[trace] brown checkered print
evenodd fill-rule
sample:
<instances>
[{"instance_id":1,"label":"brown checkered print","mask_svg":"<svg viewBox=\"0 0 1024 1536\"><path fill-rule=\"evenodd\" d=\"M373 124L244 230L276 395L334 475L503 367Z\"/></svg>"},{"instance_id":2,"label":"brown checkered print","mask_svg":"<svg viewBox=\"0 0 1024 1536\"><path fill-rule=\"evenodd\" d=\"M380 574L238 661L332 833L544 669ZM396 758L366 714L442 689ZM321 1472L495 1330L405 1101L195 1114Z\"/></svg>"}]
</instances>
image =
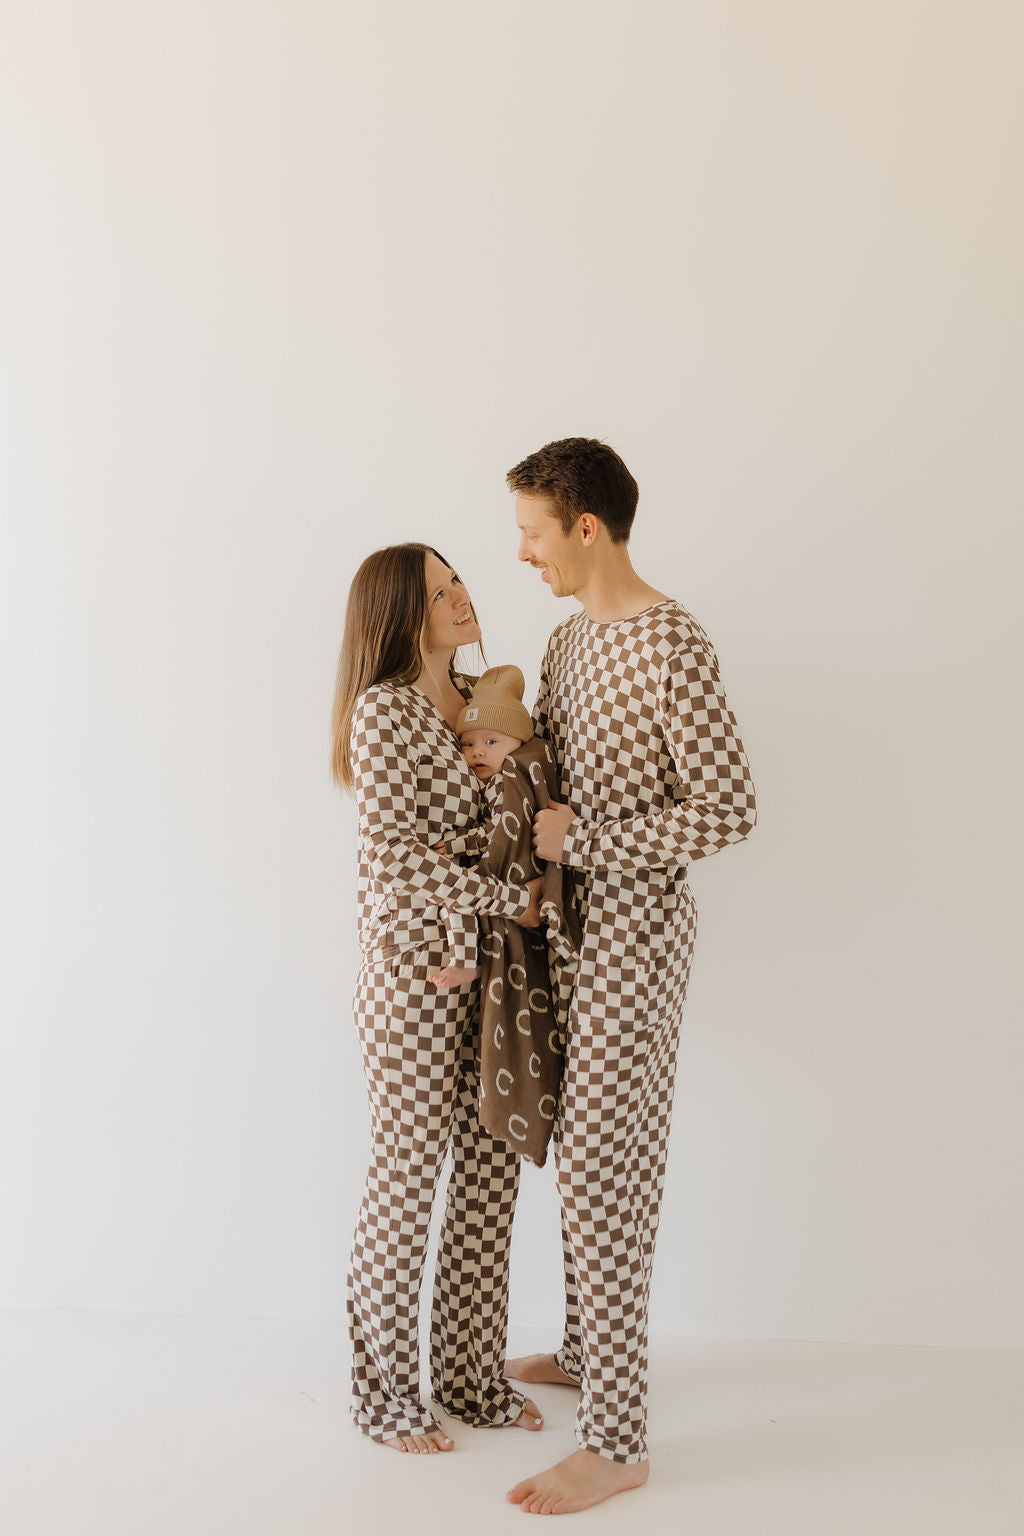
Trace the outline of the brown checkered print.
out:
<instances>
[{"instance_id":1,"label":"brown checkered print","mask_svg":"<svg viewBox=\"0 0 1024 1536\"><path fill-rule=\"evenodd\" d=\"M646 1459L647 1309L670 1120L679 1025L695 933L696 910L686 882L687 863L747 837L755 822L754 794L745 756L722 689L714 651L700 626L674 601L664 601L630 620L596 623L579 614L555 628L545 657L536 712L538 732L551 739L562 766L564 796L578 817L567 836L563 861L575 869L584 917L583 943L569 1021L562 1101L555 1131L557 1176L563 1211L567 1313L560 1365L582 1383L576 1435L582 1446L621 1463Z\"/></svg>"},{"instance_id":2,"label":"brown checkered print","mask_svg":"<svg viewBox=\"0 0 1024 1536\"><path fill-rule=\"evenodd\" d=\"M421 1398L418 1341L418 1303L434 1193L449 1144L453 1162L439 1251L432 1318L431 1377L434 1397L448 1412L473 1424L500 1424L519 1417L524 1399L499 1375L504 1354L509 1238L520 1164L511 1148L482 1131L477 1118L478 985L439 991L426 978L447 961L439 902L459 911L513 914L526 908L525 892L431 853L431 845L463 830L476 817L476 781L449 726L417 689L377 685L360 698L353 721L352 746L359 825L359 899L363 963L356 986L355 1010L369 1094L372 1136L370 1166L353 1245L349 1284L354 1419L376 1441L437 1427Z\"/></svg>"},{"instance_id":3,"label":"brown checkered print","mask_svg":"<svg viewBox=\"0 0 1024 1536\"><path fill-rule=\"evenodd\" d=\"M473 827L445 840L447 855L463 858L475 868L487 848L499 823L504 797L503 775L497 774L487 779L476 779L481 820ZM478 965L480 928L475 917L444 908L441 915L448 940L448 964L454 967L472 969ZM540 872L531 870L531 876Z\"/></svg>"},{"instance_id":4,"label":"brown checkered print","mask_svg":"<svg viewBox=\"0 0 1024 1536\"><path fill-rule=\"evenodd\" d=\"M491 912L513 917L526 910L528 892L463 867L433 850L433 845L466 830L479 819L478 780L465 761L455 733L427 698L416 687L379 684L367 690L357 702L352 721L351 746L359 824L358 879L359 938L364 959L387 959L399 953L444 943L445 929L439 906L465 913ZM470 680L460 677L456 680L468 698Z\"/></svg>"}]
</instances>

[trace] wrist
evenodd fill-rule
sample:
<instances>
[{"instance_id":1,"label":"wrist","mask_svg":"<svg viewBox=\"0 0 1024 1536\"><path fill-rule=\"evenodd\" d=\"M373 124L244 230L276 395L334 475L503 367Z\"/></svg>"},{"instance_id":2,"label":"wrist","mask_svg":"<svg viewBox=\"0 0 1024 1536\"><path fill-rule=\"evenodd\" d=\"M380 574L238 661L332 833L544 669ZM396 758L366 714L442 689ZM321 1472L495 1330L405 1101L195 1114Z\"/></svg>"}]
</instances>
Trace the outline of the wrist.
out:
<instances>
[{"instance_id":1,"label":"wrist","mask_svg":"<svg viewBox=\"0 0 1024 1536\"><path fill-rule=\"evenodd\" d=\"M565 833L560 863L572 867L583 868L587 866L589 844L592 825L575 816Z\"/></svg>"}]
</instances>

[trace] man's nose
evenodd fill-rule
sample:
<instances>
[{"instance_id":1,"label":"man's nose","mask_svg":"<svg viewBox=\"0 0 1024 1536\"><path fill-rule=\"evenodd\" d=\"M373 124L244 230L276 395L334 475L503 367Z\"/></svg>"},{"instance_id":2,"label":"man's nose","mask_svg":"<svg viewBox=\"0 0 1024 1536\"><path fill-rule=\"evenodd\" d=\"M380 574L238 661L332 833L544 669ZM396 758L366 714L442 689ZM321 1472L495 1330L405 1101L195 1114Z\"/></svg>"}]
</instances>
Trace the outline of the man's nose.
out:
<instances>
[{"instance_id":1,"label":"man's nose","mask_svg":"<svg viewBox=\"0 0 1024 1536\"><path fill-rule=\"evenodd\" d=\"M517 554L518 561L525 562L530 559L525 547L525 540L521 540L518 547Z\"/></svg>"}]
</instances>

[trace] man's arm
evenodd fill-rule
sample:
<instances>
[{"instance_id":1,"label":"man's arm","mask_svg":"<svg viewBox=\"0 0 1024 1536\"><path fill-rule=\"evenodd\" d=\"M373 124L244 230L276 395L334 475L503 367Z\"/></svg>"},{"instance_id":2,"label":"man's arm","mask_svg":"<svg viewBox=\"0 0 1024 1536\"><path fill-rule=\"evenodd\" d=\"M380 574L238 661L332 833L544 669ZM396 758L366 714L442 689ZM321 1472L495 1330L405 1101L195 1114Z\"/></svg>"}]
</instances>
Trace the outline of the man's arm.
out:
<instances>
[{"instance_id":1,"label":"man's arm","mask_svg":"<svg viewBox=\"0 0 1024 1536\"><path fill-rule=\"evenodd\" d=\"M756 821L754 790L745 753L722 687L714 654L704 649L675 654L666 662L660 682L658 705L666 741L678 775L679 802L667 809L621 820L590 822L572 818L562 847L561 862L577 868L608 870L679 867L747 838Z\"/></svg>"},{"instance_id":2,"label":"man's arm","mask_svg":"<svg viewBox=\"0 0 1024 1536\"><path fill-rule=\"evenodd\" d=\"M549 707L550 693L549 670L550 641L541 663L539 689L533 712L534 730L536 737L546 741L550 741L549 718Z\"/></svg>"}]
</instances>

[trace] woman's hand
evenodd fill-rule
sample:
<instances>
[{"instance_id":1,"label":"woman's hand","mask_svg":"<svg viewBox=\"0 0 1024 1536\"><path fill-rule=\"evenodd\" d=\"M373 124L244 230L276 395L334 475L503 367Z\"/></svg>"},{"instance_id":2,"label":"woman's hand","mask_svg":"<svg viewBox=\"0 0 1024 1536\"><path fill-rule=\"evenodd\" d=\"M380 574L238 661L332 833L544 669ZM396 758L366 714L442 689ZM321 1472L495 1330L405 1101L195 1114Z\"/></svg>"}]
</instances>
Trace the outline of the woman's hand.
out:
<instances>
[{"instance_id":1,"label":"woman's hand","mask_svg":"<svg viewBox=\"0 0 1024 1536\"><path fill-rule=\"evenodd\" d=\"M540 877L527 883L527 888L530 893L530 903L524 912L512 919L519 925L527 929L538 929L541 925L541 916L539 906L541 888L543 883Z\"/></svg>"}]
</instances>

